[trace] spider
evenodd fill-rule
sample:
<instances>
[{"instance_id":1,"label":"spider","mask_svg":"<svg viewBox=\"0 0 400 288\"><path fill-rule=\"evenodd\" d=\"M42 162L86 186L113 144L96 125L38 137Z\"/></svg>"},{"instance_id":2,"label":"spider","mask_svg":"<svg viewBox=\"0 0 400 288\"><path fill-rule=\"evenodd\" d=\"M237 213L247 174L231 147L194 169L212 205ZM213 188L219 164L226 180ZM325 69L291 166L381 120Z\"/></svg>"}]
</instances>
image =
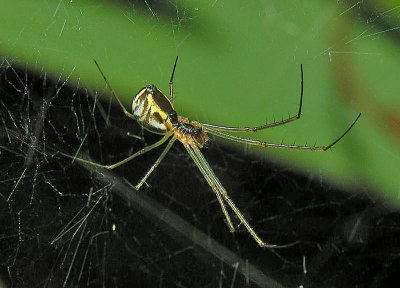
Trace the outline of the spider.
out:
<instances>
[{"instance_id":1,"label":"spider","mask_svg":"<svg viewBox=\"0 0 400 288\"><path fill-rule=\"evenodd\" d=\"M234 136L224 132L253 132L278 126L300 119L303 99L303 68L301 64L301 92L298 113L286 119L257 127L233 127L216 125L197 122L178 115L174 108L173 80L178 59L178 55L175 60L169 83L169 90L170 98L166 97L155 85L149 85L139 90L132 103L132 114L127 110L111 86L96 60L94 61L106 84L118 102L126 116L135 120L147 130L153 133L164 135L159 141L147 146L123 160L111 165L105 165L61 153L65 156L88 164L107 169L113 169L161 145L169 139L168 143L156 161L145 174L135 187L138 191L151 174L161 162L176 140L182 143L215 194L225 217L227 225L232 233L235 229L226 207L227 203L260 247L273 248L278 248L282 246L266 243L260 238L231 199L223 186L200 151L200 150L208 140L208 133L215 136L238 142L261 147L323 151L327 151L345 136L355 124L361 115L361 112L344 133L329 145L319 147L278 144Z\"/></svg>"}]
</instances>

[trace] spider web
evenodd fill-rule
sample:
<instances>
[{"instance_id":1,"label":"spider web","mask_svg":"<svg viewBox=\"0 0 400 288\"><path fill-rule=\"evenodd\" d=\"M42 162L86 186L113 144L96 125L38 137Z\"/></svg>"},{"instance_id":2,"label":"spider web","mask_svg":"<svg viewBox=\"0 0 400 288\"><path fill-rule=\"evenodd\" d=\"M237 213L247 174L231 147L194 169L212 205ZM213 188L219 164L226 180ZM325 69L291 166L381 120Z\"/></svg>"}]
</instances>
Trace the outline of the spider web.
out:
<instances>
[{"instance_id":1,"label":"spider web","mask_svg":"<svg viewBox=\"0 0 400 288\"><path fill-rule=\"evenodd\" d=\"M266 163L245 152L232 150L211 140L204 153L229 194L265 241L276 244L300 243L287 249L261 250L236 219L237 233L231 234L226 226L217 201L204 179L182 147L176 144L139 193L132 188L157 158L163 147L148 153L113 171L106 171L72 161L56 152L74 155L78 152L98 163L113 163L158 140L159 136L145 132L138 124L125 117L118 106L111 104L108 91L93 91L82 85L69 84L69 73L60 75L36 74L13 60L2 57L0 68L0 116L1 120L0 171L0 233L1 277L7 287L131 287L133 282L139 287L271 287L291 287L302 283L304 287L343 286L384 286L398 267L397 245L398 215L365 196L367 191L350 194L341 191L321 177L297 174L294 168L281 166L275 162Z\"/></svg>"}]
</instances>

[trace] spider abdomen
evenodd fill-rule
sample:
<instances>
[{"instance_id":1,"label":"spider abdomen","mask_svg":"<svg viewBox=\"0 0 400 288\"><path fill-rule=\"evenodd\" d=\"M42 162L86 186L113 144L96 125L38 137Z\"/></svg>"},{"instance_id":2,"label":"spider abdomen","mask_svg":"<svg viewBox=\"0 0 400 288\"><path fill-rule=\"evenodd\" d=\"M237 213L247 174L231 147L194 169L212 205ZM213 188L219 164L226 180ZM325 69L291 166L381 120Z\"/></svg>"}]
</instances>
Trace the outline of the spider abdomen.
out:
<instances>
[{"instance_id":1,"label":"spider abdomen","mask_svg":"<svg viewBox=\"0 0 400 288\"><path fill-rule=\"evenodd\" d=\"M171 130L173 126L177 120L170 115L176 115L176 113L171 102L158 88L153 85L149 85L139 91L135 97L132 104L132 108L133 114L136 120L146 129L154 133L160 134L164 134Z\"/></svg>"}]
</instances>

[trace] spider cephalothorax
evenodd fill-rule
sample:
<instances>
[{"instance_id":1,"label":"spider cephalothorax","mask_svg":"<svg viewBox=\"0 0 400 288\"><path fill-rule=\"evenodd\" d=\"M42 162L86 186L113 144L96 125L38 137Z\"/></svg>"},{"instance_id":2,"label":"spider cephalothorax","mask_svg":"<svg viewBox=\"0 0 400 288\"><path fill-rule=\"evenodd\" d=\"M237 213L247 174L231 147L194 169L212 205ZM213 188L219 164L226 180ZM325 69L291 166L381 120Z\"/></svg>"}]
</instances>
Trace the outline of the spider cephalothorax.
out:
<instances>
[{"instance_id":1,"label":"spider cephalothorax","mask_svg":"<svg viewBox=\"0 0 400 288\"><path fill-rule=\"evenodd\" d=\"M183 143L187 143L191 145L195 145L202 148L208 140L208 136L203 128L199 123L195 122L191 122L187 119L179 116L178 124L174 130L173 129L175 137Z\"/></svg>"}]
</instances>

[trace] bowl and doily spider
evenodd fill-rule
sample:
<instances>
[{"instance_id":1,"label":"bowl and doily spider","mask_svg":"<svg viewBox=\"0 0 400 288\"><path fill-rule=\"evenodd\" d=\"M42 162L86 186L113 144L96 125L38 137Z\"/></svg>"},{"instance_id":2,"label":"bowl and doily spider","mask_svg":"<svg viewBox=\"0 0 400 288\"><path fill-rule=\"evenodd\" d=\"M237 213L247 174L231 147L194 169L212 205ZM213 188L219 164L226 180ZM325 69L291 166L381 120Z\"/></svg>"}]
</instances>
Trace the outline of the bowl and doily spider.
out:
<instances>
[{"instance_id":1,"label":"bowl and doily spider","mask_svg":"<svg viewBox=\"0 0 400 288\"><path fill-rule=\"evenodd\" d=\"M214 192L218 200L226 220L226 222L231 232L235 230L226 207L226 203L230 207L258 244L262 247L272 248L287 247L287 245L282 246L265 243L257 234L231 199L223 186L200 151L203 146L208 140L208 133L212 135L233 141L256 146L263 147L320 151L327 151L345 136L359 119L361 112L356 118L350 126L345 130L343 134L330 144L326 146L306 146L278 144L234 136L225 132L254 132L286 124L299 119L301 115L303 96L303 69L301 64L301 94L298 112L296 115L283 120L256 127L233 127L208 124L195 121L191 121L184 117L178 115L174 108L173 89L173 79L177 63L178 57L176 57L169 84L170 98L166 97L158 88L153 85L149 85L141 89L135 97L132 103L132 114L126 109L113 89L96 61L94 61L103 78L111 92L118 102L126 116L135 120L147 130L153 133L164 135L160 140L153 144L147 146L123 160L111 165L104 165L62 153L61 154L68 157L88 164L107 169L113 169L161 145L168 140L170 140L161 154L135 187L137 191L143 185L150 175L157 167L170 149L176 140L181 142L203 175Z\"/></svg>"}]
</instances>

